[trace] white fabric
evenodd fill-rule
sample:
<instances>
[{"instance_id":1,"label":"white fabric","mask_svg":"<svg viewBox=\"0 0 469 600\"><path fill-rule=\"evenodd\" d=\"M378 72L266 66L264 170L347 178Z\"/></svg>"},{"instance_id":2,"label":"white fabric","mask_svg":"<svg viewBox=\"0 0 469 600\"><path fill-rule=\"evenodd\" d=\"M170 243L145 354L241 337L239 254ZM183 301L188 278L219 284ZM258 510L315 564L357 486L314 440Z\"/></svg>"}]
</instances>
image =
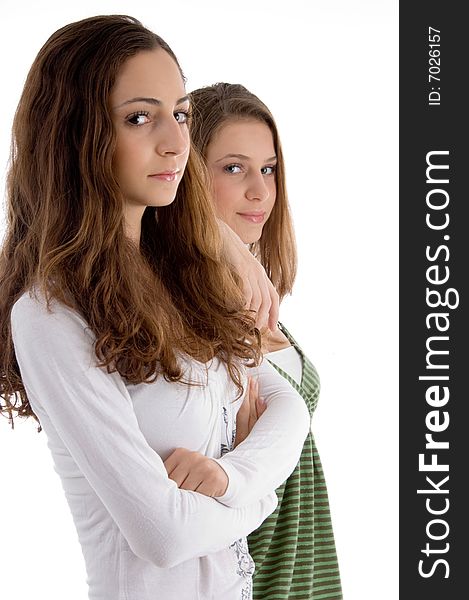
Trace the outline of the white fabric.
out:
<instances>
[{"instance_id":1,"label":"white fabric","mask_svg":"<svg viewBox=\"0 0 469 600\"><path fill-rule=\"evenodd\" d=\"M294 346L290 345L288 347L266 354L265 357L280 368L292 378L299 385L301 385L302 373L302 360L300 355Z\"/></svg>"},{"instance_id":2,"label":"white fabric","mask_svg":"<svg viewBox=\"0 0 469 600\"><path fill-rule=\"evenodd\" d=\"M251 578L253 566L244 537L259 526L278 504L274 489L294 470L310 424L305 402L266 360L255 372L268 405L247 440L229 453L234 436L235 418L242 399L235 401L236 390L223 364L214 359L208 367L193 360L181 360L186 376L202 385L194 386L167 382L162 378L151 384L126 385L120 376L97 367L93 346L94 338L85 321L75 312L54 301L49 313L43 301L24 294L12 308L12 329L16 355L30 403L42 425L75 522L87 569L90 600L238 600L251 598ZM219 460L229 475L229 485L225 495L218 500L180 489L168 478L163 462L176 447L185 447L205 454Z\"/></svg>"}]
</instances>

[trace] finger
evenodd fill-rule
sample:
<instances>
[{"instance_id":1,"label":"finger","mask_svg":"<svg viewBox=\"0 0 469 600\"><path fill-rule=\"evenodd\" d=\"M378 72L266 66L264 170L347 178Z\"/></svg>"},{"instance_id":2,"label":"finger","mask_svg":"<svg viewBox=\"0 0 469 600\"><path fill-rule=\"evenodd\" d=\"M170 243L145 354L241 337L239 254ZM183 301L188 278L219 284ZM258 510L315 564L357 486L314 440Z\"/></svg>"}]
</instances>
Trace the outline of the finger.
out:
<instances>
[{"instance_id":1,"label":"finger","mask_svg":"<svg viewBox=\"0 0 469 600\"><path fill-rule=\"evenodd\" d=\"M259 418L265 411L267 406L265 401L264 399L259 397L256 402L257 417Z\"/></svg>"},{"instance_id":2,"label":"finger","mask_svg":"<svg viewBox=\"0 0 469 600\"><path fill-rule=\"evenodd\" d=\"M235 442L235 446L237 445L246 438L249 432L249 405L247 405L248 410L244 410L240 416L238 413L237 424Z\"/></svg>"},{"instance_id":3,"label":"finger","mask_svg":"<svg viewBox=\"0 0 469 600\"><path fill-rule=\"evenodd\" d=\"M176 450L170 454L170 456L164 461L164 465L169 476L179 463L180 459Z\"/></svg>"},{"instance_id":4,"label":"finger","mask_svg":"<svg viewBox=\"0 0 469 600\"><path fill-rule=\"evenodd\" d=\"M181 489L192 491L196 491L198 487L199 487L203 480L200 474L198 474L195 472L191 472L178 487Z\"/></svg>"},{"instance_id":5,"label":"finger","mask_svg":"<svg viewBox=\"0 0 469 600\"><path fill-rule=\"evenodd\" d=\"M173 469L169 475L169 478L175 482L179 488L181 487L188 476L189 475L189 471L186 465L180 464Z\"/></svg>"},{"instance_id":6,"label":"finger","mask_svg":"<svg viewBox=\"0 0 469 600\"><path fill-rule=\"evenodd\" d=\"M270 288L269 286L270 282L263 268L259 275L260 279L258 283L258 289L260 296L260 301L257 315L256 326L260 329L268 325L269 321L270 308L272 303Z\"/></svg>"},{"instance_id":7,"label":"finger","mask_svg":"<svg viewBox=\"0 0 469 600\"><path fill-rule=\"evenodd\" d=\"M250 398L252 383L252 378L249 377L246 387L245 395L242 404L238 410L237 417L237 421L239 420L242 425L242 421L249 415L249 408Z\"/></svg>"},{"instance_id":8,"label":"finger","mask_svg":"<svg viewBox=\"0 0 469 600\"><path fill-rule=\"evenodd\" d=\"M262 415L265 410L266 406L264 399L260 397L259 392L259 380L257 379L256 378L254 390L255 402L256 413L257 419Z\"/></svg>"},{"instance_id":9,"label":"finger","mask_svg":"<svg viewBox=\"0 0 469 600\"><path fill-rule=\"evenodd\" d=\"M243 278L242 281L243 289L243 293L245 300L245 305L243 305L247 308L250 308L253 294L253 290L251 282L248 278Z\"/></svg>"},{"instance_id":10,"label":"finger","mask_svg":"<svg viewBox=\"0 0 469 600\"><path fill-rule=\"evenodd\" d=\"M250 302L249 306L250 310L255 311L257 316L258 311L262 304L262 291L260 288L259 280L254 277L250 278L251 294Z\"/></svg>"},{"instance_id":11,"label":"finger","mask_svg":"<svg viewBox=\"0 0 469 600\"><path fill-rule=\"evenodd\" d=\"M251 407L252 402L256 400L257 396L257 381L258 381L256 377L249 377L250 388L249 393L249 397L250 405Z\"/></svg>"},{"instance_id":12,"label":"finger","mask_svg":"<svg viewBox=\"0 0 469 600\"><path fill-rule=\"evenodd\" d=\"M221 496L225 494L228 486L229 480L227 473L219 464L214 461L214 467L210 472L205 471L205 475L202 482L199 485L195 491L211 497Z\"/></svg>"},{"instance_id":13,"label":"finger","mask_svg":"<svg viewBox=\"0 0 469 600\"><path fill-rule=\"evenodd\" d=\"M164 462L165 467L169 475L177 466L183 463L191 460L191 453L187 448L177 447L167 458Z\"/></svg>"},{"instance_id":14,"label":"finger","mask_svg":"<svg viewBox=\"0 0 469 600\"><path fill-rule=\"evenodd\" d=\"M248 434L252 430L257 420L256 399L257 401L256 387L256 383L253 379L251 387L249 401L249 429Z\"/></svg>"},{"instance_id":15,"label":"finger","mask_svg":"<svg viewBox=\"0 0 469 600\"><path fill-rule=\"evenodd\" d=\"M226 489L222 489L219 484L203 481L197 488L195 491L206 496L213 497L217 497L221 496L225 493Z\"/></svg>"},{"instance_id":16,"label":"finger","mask_svg":"<svg viewBox=\"0 0 469 600\"><path fill-rule=\"evenodd\" d=\"M235 439L234 446L235 447L244 440L247 436L249 432L249 422L250 400L250 394L252 383L252 378L248 378L248 382L246 388L245 396L236 416L236 435Z\"/></svg>"},{"instance_id":17,"label":"finger","mask_svg":"<svg viewBox=\"0 0 469 600\"><path fill-rule=\"evenodd\" d=\"M275 331L277 327L278 320L279 316L279 296L273 284L268 280L268 285L270 300L270 305L268 322L268 326L271 331Z\"/></svg>"},{"instance_id":18,"label":"finger","mask_svg":"<svg viewBox=\"0 0 469 600\"><path fill-rule=\"evenodd\" d=\"M216 490L211 486L206 483L208 482L202 481L199 485L194 491L195 491L206 496L213 497L216 495Z\"/></svg>"}]
</instances>

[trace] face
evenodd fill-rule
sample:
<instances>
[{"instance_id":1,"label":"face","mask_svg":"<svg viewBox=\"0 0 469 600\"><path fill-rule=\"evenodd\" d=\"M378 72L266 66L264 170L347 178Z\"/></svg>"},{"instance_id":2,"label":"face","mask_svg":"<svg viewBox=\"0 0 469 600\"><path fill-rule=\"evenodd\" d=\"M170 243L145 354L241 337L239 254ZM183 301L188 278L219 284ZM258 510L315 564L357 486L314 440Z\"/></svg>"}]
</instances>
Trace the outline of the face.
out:
<instances>
[{"instance_id":1,"label":"face","mask_svg":"<svg viewBox=\"0 0 469 600\"><path fill-rule=\"evenodd\" d=\"M208 146L206 160L213 176L213 194L217 215L233 229L246 244L258 241L261 236L263 227L272 212L276 197L276 158L272 133L265 123L254 120L236 120L221 126Z\"/></svg>"},{"instance_id":2,"label":"face","mask_svg":"<svg viewBox=\"0 0 469 600\"><path fill-rule=\"evenodd\" d=\"M167 52L160 48L152 51L143 51L127 60L122 66L110 95L110 103L117 144L113 161L114 172L125 199L127 219L140 218L146 206L165 206L173 201L187 161L190 146L187 119L189 103L178 66Z\"/></svg>"}]
</instances>

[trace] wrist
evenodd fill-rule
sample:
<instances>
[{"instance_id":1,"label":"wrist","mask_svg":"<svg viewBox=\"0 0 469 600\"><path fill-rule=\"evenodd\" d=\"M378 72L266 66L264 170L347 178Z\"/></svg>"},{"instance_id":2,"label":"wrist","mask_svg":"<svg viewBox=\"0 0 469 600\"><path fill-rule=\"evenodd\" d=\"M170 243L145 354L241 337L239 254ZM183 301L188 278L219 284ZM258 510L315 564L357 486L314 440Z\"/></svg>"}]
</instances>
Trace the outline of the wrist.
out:
<instances>
[{"instance_id":1,"label":"wrist","mask_svg":"<svg viewBox=\"0 0 469 600\"><path fill-rule=\"evenodd\" d=\"M218 218L217 221L223 244L223 250L225 257L233 267L241 266L243 263L243 253L246 249L242 241L239 237L225 222Z\"/></svg>"}]
</instances>

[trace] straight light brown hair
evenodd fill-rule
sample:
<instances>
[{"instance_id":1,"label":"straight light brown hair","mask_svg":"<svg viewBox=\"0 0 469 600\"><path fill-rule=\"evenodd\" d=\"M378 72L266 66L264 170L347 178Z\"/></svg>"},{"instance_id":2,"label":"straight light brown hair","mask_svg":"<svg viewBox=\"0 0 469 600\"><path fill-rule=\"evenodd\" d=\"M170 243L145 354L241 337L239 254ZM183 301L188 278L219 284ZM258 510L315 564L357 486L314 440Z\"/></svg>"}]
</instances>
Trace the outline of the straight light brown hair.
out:
<instances>
[{"instance_id":1,"label":"straight light brown hair","mask_svg":"<svg viewBox=\"0 0 469 600\"><path fill-rule=\"evenodd\" d=\"M251 246L251 251L260 261L279 294L281 299L286 295L291 293L297 270L297 256L295 239L291 215L287 196L284 160L276 123L269 109L259 98L240 84L218 83L192 91L190 95L192 106L191 135L194 144L202 155L206 156L208 147L216 134L224 125L240 120L255 120L267 124L272 134L277 161L276 172L276 198L272 212L263 229L260 239Z\"/></svg>"}]
</instances>

